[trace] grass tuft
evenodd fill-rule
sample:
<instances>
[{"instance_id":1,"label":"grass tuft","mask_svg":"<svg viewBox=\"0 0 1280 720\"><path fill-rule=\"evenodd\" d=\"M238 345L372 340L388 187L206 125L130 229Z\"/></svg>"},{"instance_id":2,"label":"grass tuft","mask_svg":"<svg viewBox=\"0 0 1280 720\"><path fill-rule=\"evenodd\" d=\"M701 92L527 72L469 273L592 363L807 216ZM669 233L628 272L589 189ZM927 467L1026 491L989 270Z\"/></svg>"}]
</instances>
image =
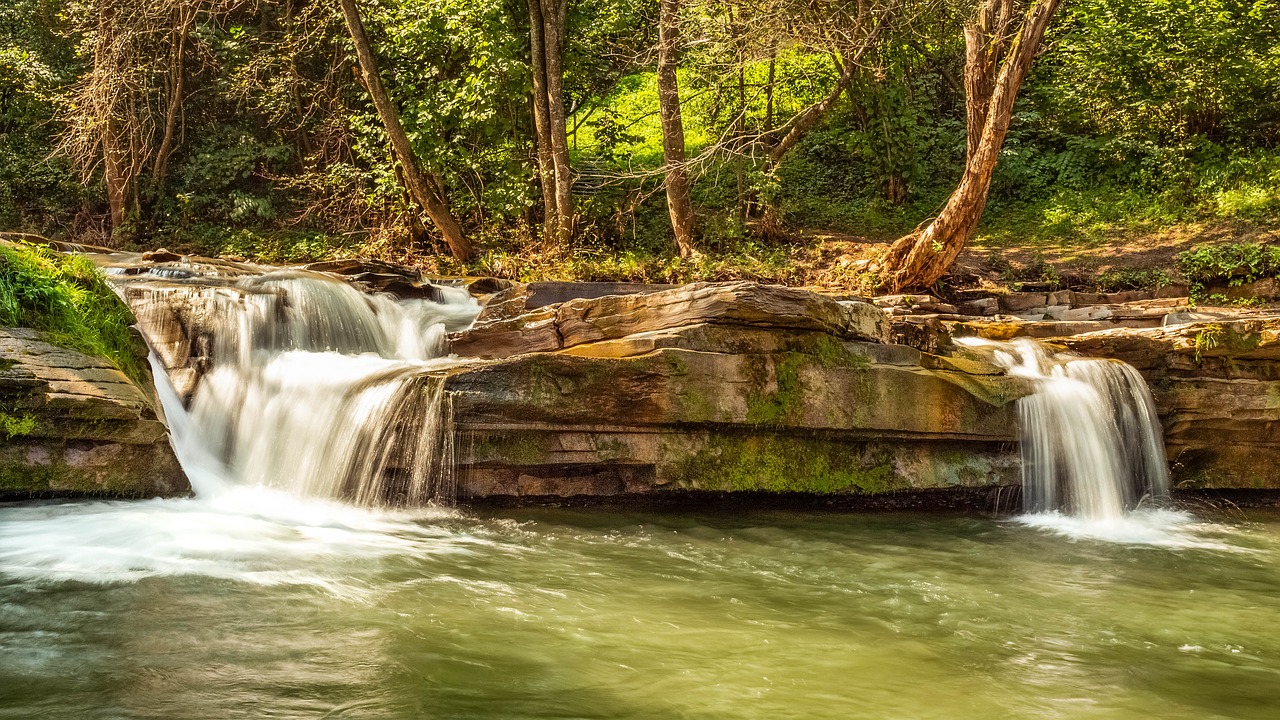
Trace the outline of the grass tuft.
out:
<instances>
[{"instance_id":1,"label":"grass tuft","mask_svg":"<svg viewBox=\"0 0 1280 720\"><path fill-rule=\"evenodd\" d=\"M107 359L133 379L143 378L143 369L135 354L130 326L134 320L130 311L107 284L104 277L91 261L82 256L64 255L40 246L24 244L0 245L0 327L23 327L44 331L55 344Z\"/></svg>"}]
</instances>

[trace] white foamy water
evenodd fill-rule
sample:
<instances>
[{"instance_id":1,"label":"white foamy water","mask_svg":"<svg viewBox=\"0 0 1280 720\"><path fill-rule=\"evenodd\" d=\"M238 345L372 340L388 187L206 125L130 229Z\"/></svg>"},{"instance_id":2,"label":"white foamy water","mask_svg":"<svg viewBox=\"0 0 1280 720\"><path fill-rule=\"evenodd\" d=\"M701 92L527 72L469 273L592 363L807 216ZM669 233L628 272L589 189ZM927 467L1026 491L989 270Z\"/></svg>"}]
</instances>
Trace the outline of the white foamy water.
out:
<instances>
[{"instance_id":1,"label":"white foamy water","mask_svg":"<svg viewBox=\"0 0 1280 720\"><path fill-rule=\"evenodd\" d=\"M356 596L361 593L360 570L389 556L423 556L462 552L482 541L441 524L457 514L438 507L409 511L372 510L323 500L302 499L264 488L233 488L217 497L142 501L43 503L5 508L0 530L0 575L33 582L79 582L105 584L137 581L149 577L200 576L264 585L311 585L339 595Z\"/></svg>"},{"instance_id":2,"label":"white foamy water","mask_svg":"<svg viewBox=\"0 0 1280 720\"><path fill-rule=\"evenodd\" d=\"M479 307L465 291L438 287L445 302L405 301L363 294L343 283L314 274L280 273L242 281L243 295L219 295L199 311L212 325L212 362L186 407L154 352L150 362L175 451L195 490L195 498L135 502L43 503L6 507L0 529L0 575L30 582L123 583L154 577L198 576L262 585L307 585L349 598L361 598L368 585L361 579L380 561L397 556L419 557L462 552L482 541L447 527L456 514L436 507L393 510L386 505L422 505L434 499L450 500L451 418L442 380L432 374L454 362L443 356L445 333L472 323Z\"/></svg>"},{"instance_id":3,"label":"white foamy water","mask_svg":"<svg viewBox=\"0 0 1280 720\"><path fill-rule=\"evenodd\" d=\"M240 292L191 296L207 304L197 311L202 326L182 328L187 333L204 332L211 336L209 355L199 361L207 366L185 406L153 358L160 394L177 452L197 494L207 497L224 493L232 486L275 488L300 497L343 498L364 505L420 505L429 501L450 502L455 492L453 477L452 409L440 372L457 361L444 357L446 332L468 327L480 310L477 301L462 289L438 287L433 291L440 302L420 300L397 301L388 296L371 296L331 277L291 271L252 277L238 283Z\"/></svg>"},{"instance_id":4,"label":"white foamy water","mask_svg":"<svg viewBox=\"0 0 1280 720\"><path fill-rule=\"evenodd\" d=\"M1026 523L1060 529L1065 533L1119 541L1158 542L1162 532L1171 532L1189 516L1146 508L1141 516L1133 512L1143 505L1162 502L1168 495L1169 481L1160 425L1147 384L1134 368L1120 361L1083 359L1067 355L1050 355L1043 346L1025 337L1006 344L965 337L959 343L990 350L994 361L1011 375L1031 381L1034 392L1018 401L1020 420L1024 510L1031 514Z\"/></svg>"},{"instance_id":5,"label":"white foamy water","mask_svg":"<svg viewBox=\"0 0 1280 720\"><path fill-rule=\"evenodd\" d=\"M1194 549L1242 552L1246 549L1228 540L1230 530L1224 526L1204 522L1185 512L1158 508L1141 508L1116 517L1099 519L1067 515L1057 511L1053 511L1025 514L1014 518L1014 522L1063 536L1072 540L1091 540L1131 545L1141 545L1180 549Z\"/></svg>"}]
</instances>

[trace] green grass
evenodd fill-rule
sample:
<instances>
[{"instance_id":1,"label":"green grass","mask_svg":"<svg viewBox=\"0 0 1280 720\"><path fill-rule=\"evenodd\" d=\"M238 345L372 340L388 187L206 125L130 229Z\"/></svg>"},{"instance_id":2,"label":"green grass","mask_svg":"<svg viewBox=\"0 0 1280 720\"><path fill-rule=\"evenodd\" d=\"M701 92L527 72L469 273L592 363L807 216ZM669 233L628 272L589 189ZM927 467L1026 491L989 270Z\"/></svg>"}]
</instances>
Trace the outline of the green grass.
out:
<instances>
[{"instance_id":1,"label":"green grass","mask_svg":"<svg viewBox=\"0 0 1280 720\"><path fill-rule=\"evenodd\" d=\"M130 311L105 282L105 278L89 260L81 256L63 255L38 245L0 245L0 327L24 327L44 331L55 344L105 358L136 380L143 376L141 364L135 354L130 326L134 320Z\"/></svg>"},{"instance_id":2,"label":"green grass","mask_svg":"<svg viewBox=\"0 0 1280 720\"><path fill-rule=\"evenodd\" d=\"M681 260L670 249L623 249L580 247L562 250L541 248L534 244L491 249L483 252L477 259L457 269L465 274L498 276L526 282L544 280L569 281L614 281L676 284L709 281L751 280L777 284L798 284L804 281L804 269L796 264L789 247L744 239L733 243L721 243L692 259Z\"/></svg>"},{"instance_id":3,"label":"green grass","mask_svg":"<svg viewBox=\"0 0 1280 720\"><path fill-rule=\"evenodd\" d=\"M163 244L173 251L210 257L229 256L272 264L287 264L306 263L359 254L376 254L375 242L363 236L356 240L351 236L328 234L317 231L272 228L248 229L232 229L210 224L196 224L191 227L167 234L162 243L152 241L136 244L138 250L154 249L159 244Z\"/></svg>"},{"instance_id":4,"label":"green grass","mask_svg":"<svg viewBox=\"0 0 1280 720\"><path fill-rule=\"evenodd\" d=\"M1195 208L1164 196L1137 189L1103 186L1084 190L1059 188L1043 199L1025 203L994 204L988 208L975 241L985 246L1028 245L1055 246L1096 246L1130 235L1152 232L1197 219L1198 215Z\"/></svg>"}]
</instances>

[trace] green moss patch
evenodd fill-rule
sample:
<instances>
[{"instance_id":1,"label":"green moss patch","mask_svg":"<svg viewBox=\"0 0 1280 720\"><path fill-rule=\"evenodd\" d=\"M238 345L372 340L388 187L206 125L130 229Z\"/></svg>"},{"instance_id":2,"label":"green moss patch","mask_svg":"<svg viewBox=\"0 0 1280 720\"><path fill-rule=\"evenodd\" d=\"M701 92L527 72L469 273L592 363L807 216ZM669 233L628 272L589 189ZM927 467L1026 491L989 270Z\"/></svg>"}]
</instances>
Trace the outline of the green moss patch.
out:
<instances>
[{"instance_id":1,"label":"green moss patch","mask_svg":"<svg viewBox=\"0 0 1280 720\"><path fill-rule=\"evenodd\" d=\"M31 434L37 429L37 422L35 417L29 413L19 414L12 414L0 411L0 432L5 438L10 440L16 437L23 437Z\"/></svg>"},{"instance_id":2,"label":"green moss patch","mask_svg":"<svg viewBox=\"0 0 1280 720\"><path fill-rule=\"evenodd\" d=\"M699 449L674 464L676 485L693 489L719 491L743 491L820 494L872 494L897 490L896 475L888 457L877 457L868 462L859 460L857 453L842 445L827 440L769 435L713 435ZM682 448L672 448L672 456L689 450Z\"/></svg>"}]
</instances>

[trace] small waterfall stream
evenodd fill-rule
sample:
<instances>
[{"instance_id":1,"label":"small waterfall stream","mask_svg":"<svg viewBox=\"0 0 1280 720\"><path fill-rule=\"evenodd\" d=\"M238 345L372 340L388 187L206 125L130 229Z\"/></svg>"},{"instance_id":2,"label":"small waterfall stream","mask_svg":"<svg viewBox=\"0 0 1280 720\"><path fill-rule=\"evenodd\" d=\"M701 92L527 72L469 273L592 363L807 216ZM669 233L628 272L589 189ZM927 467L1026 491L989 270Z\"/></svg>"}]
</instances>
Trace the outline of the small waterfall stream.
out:
<instances>
[{"instance_id":1,"label":"small waterfall stream","mask_svg":"<svg viewBox=\"0 0 1280 720\"><path fill-rule=\"evenodd\" d=\"M443 357L446 332L470 325L480 308L464 289L437 288L441 302L422 300L397 301L384 295L368 295L339 280L316 274L288 271L246 278L237 284L238 293L208 295L212 307L201 308L213 338L204 373L185 407L153 358L161 398L177 451L199 495L221 492L228 484L273 488L301 497L342 498L364 505L418 505L430 500L449 502L455 495L450 401L439 372L453 362Z\"/></svg>"},{"instance_id":2,"label":"small waterfall stream","mask_svg":"<svg viewBox=\"0 0 1280 720\"><path fill-rule=\"evenodd\" d=\"M1169 482L1161 430L1149 389L1138 371L1123 362L1051 354L1041 345L1027 338L1004 343L965 338L957 341L969 346L990 348L994 361L1012 375L1032 381L1036 392L1018 401L1022 430L1023 502L1026 513L1064 512L1074 517L1094 521L1114 521L1143 504L1168 498Z\"/></svg>"}]
</instances>

